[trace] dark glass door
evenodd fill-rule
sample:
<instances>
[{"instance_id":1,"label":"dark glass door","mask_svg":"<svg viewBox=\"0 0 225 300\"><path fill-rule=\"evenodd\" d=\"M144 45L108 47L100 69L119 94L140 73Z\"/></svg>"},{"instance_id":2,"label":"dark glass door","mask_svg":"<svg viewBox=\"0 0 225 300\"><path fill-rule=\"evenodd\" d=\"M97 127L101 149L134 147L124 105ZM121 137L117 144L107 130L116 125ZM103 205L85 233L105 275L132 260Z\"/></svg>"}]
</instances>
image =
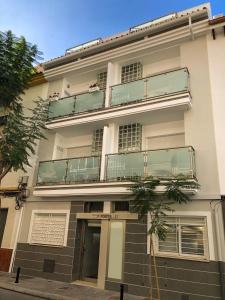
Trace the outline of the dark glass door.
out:
<instances>
[{"instance_id":1,"label":"dark glass door","mask_svg":"<svg viewBox=\"0 0 225 300\"><path fill-rule=\"evenodd\" d=\"M0 209L0 249L1 247L2 241L4 233L5 226L8 212L8 209Z\"/></svg>"},{"instance_id":2,"label":"dark glass door","mask_svg":"<svg viewBox=\"0 0 225 300\"><path fill-rule=\"evenodd\" d=\"M85 221L85 226L83 244L83 258L81 279L85 280L96 281L98 277L98 269L99 257L100 243L101 225L100 221L87 221L86 223Z\"/></svg>"}]
</instances>

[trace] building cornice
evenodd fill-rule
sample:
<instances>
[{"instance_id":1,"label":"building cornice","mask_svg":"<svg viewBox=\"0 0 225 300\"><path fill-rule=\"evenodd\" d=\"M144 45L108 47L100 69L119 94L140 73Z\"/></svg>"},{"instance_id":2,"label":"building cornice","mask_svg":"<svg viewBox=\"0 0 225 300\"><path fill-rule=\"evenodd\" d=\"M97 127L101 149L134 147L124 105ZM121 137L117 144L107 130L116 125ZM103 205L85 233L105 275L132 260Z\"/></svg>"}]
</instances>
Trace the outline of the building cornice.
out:
<instances>
[{"instance_id":1,"label":"building cornice","mask_svg":"<svg viewBox=\"0 0 225 300\"><path fill-rule=\"evenodd\" d=\"M166 17L157 19L152 22L147 23L147 26L137 29L139 27L137 26L127 31L115 35L107 38L101 39L95 44L90 46L82 47L77 51L73 51L57 58L51 60L43 64L46 70L61 65L66 64L78 59L82 59L88 56L92 56L98 53L109 50L113 48L122 46L126 44L135 42L149 35L153 36L163 33L161 32L171 31L172 29L184 26L187 24L194 23L200 21L204 19L208 19L210 15L210 3L206 3L196 7L180 12L172 14ZM90 43L87 43L88 46Z\"/></svg>"},{"instance_id":2,"label":"building cornice","mask_svg":"<svg viewBox=\"0 0 225 300\"><path fill-rule=\"evenodd\" d=\"M31 80L28 84L28 86L29 88L35 86L42 84L47 82L47 80L44 75L43 72L40 72L40 73L33 75L32 79Z\"/></svg>"},{"instance_id":3,"label":"building cornice","mask_svg":"<svg viewBox=\"0 0 225 300\"><path fill-rule=\"evenodd\" d=\"M162 51L162 47L166 47L174 45L178 45L182 41L192 39L201 35L207 34L209 30L208 20L204 20L199 22L193 23L191 27L188 25L166 32L162 33L158 35L151 36L137 42L130 44L102 53L101 53L76 61L60 66L47 70L46 69L44 73L47 80L51 80L62 77L67 73L87 67L93 66L116 59L125 57L129 54L133 54L137 52L149 50L151 51L155 51L160 48Z\"/></svg>"}]
</instances>

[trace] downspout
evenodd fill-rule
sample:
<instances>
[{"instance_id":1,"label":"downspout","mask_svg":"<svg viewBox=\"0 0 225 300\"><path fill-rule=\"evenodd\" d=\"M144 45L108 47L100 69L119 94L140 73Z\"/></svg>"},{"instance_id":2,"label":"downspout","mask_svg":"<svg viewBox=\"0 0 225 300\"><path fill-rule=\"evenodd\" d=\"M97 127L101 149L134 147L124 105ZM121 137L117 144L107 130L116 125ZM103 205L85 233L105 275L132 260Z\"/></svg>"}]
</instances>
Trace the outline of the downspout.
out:
<instances>
[{"instance_id":1,"label":"downspout","mask_svg":"<svg viewBox=\"0 0 225 300\"><path fill-rule=\"evenodd\" d=\"M216 233L217 247L218 265L219 277L220 281L221 299L225 299L225 282L223 274L224 273L223 270L224 269L223 264L225 265L225 263L223 260L223 256L222 247L225 245L222 245L221 238L222 237L224 242L224 227L223 225L222 235L220 227L221 223L224 225L224 221L222 216L221 213L221 200L218 201L220 202L217 202L212 210L215 222L216 228ZM221 221L223 222L219 222L219 220ZM221 199L223 199L222 196Z\"/></svg>"},{"instance_id":2,"label":"downspout","mask_svg":"<svg viewBox=\"0 0 225 300\"><path fill-rule=\"evenodd\" d=\"M189 21L189 29L191 36L192 42L194 39L194 33L193 32L192 19L190 14L188 19Z\"/></svg>"},{"instance_id":3,"label":"downspout","mask_svg":"<svg viewBox=\"0 0 225 300\"><path fill-rule=\"evenodd\" d=\"M13 270L15 258L16 250L17 245L19 237L21 230L22 219L24 210L24 207L22 207L20 213L18 225L17 227L15 240L14 242L12 255L10 265L9 270L10 274Z\"/></svg>"}]
</instances>

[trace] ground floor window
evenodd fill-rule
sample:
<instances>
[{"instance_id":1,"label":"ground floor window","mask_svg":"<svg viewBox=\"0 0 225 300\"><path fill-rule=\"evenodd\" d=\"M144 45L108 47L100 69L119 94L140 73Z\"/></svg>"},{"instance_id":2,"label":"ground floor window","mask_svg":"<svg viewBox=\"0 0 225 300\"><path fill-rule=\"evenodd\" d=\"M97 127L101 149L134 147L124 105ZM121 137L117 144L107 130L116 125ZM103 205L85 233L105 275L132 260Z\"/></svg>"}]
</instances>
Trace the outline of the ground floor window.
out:
<instances>
[{"instance_id":1,"label":"ground floor window","mask_svg":"<svg viewBox=\"0 0 225 300\"><path fill-rule=\"evenodd\" d=\"M68 211L33 211L32 214L28 242L32 244L38 244L56 246L66 246L68 229L69 213Z\"/></svg>"},{"instance_id":2,"label":"ground floor window","mask_svg":"<svg viewBox=\"0 0 225 300\"><path fill-rule=\"evenodd\" d=\"M208 258L208 245L207 222L207 217L199 217L181 216L183 217L175 216L167 216L165 219L167 231L167 235L165 241L156 240L156 248L158 254L181 256L187 256L203 258Z\"/></svg>"},{"instance_id":3,"label":"ground floor window","mask_svg":"<svg viewBox=\"0 0 225 300\"><path fill-rule=\"evenodd\" d=\"M129 201L116 201L112 203L113 212L129 212Z\"/></svg>"}]
</instances>

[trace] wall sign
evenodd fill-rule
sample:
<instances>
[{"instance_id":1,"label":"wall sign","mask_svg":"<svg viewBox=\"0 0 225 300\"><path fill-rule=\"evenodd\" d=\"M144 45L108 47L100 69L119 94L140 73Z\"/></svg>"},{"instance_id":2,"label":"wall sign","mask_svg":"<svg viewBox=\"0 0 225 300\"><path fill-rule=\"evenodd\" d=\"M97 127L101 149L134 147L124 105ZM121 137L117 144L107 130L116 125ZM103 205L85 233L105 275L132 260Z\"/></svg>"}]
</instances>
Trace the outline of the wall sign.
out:
<instances>
[{"instance_id":1,"label":"wall sign","mask_svg":"<svg viewBox=\"0 0 225 300\"><path fill-rule=\"evenodd\" d=\"M112 213L110 214L104 213L98 212L100 213L77 213L76 215L77 219L91 219L108 220L119 220L134 219L138 219L138 214L132 213Z\"/></svg>"}]
</instances>

